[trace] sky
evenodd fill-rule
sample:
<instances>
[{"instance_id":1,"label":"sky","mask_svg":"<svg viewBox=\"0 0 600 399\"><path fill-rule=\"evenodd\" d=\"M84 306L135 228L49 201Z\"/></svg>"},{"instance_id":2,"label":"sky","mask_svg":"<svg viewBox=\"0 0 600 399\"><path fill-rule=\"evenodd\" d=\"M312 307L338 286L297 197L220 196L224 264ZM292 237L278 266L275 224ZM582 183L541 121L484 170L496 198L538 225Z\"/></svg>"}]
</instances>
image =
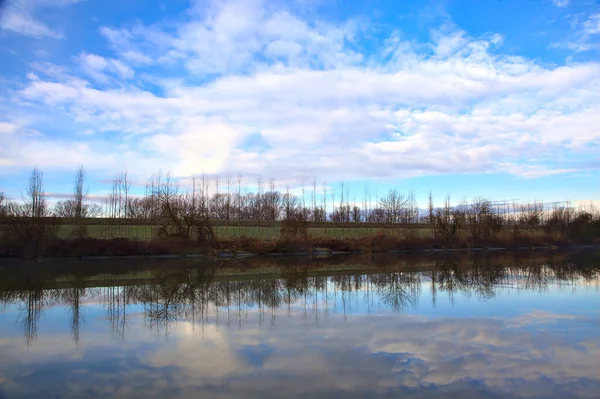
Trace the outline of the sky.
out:
<instances>
[{"instance_id":1,"label":"sky","mask_svg":"<svg viewBox=\"0 0 600 399\"><path fill-rule=\"evenodd\" d=\"M314 178L333 187L343 182L358 195L366 184L381 194L392 187L404 191L413 190L421 201L431 189L440 200L443 196L552 201L600 200L600 0L426 0L422 1L260 0L147 1L143 0L4 0L0 20L0 190L17 199L33 166L43 170L48 193L69 193L77 166L86 167L91 192L102 196L115 172L127 171L136 183L161 170L182 178L197 173L273 177L279 186L295 187Z\"/></svg>"}]
</instances>

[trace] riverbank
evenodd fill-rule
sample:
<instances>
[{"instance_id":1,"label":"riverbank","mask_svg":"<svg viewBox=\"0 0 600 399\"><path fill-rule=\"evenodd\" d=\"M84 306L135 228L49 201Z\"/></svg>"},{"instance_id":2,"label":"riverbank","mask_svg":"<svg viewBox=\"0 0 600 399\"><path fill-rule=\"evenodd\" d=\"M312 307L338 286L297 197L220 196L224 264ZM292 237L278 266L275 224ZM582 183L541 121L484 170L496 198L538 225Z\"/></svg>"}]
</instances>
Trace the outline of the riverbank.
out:
<instances>
[{"instance_id":1,"label":"riverbank","mask_svg":"<svg viewBox=\"0 0 600 399\"><path fill-rule=\"evenodd\" d=\"M373 274L385 272L415 272L450 266L462 268L465 264L487 269L507 267L529 267L533 265L544 266L552 268L577 264L586 269L598 269L600 249L581 249L576 250L492 251L466 252L468 251L391 253L347 254L332 254L328 256L263 256L229 257L196 256L118 257L46 258L42 260L0 259L0 290L7 289L17 290L21 287L32 284L36 286L43 284L49 288L63 288L74 285L89 287L134 285L160 282L197 280L207 278L213 281L229 281L283 278L306 276Z\"/></svg>"},{"instance_id":2,"label":"riverbank","mask_svg":"<svg viewBox=\"0 0 600 399\"><path fill-rule=\"evenodd\" d=\"M289 255L308 255L323 256L339 253L429 252L460 251L528 250L584 247L599 247L600 239L579 242L566 240L550 235L508 235L477 242L462 239L446 240L424 237L400 237L383 234L377 234L358 238L350 237L343 238L309 237L303 239L289 238L268 239L251 237L241 237L221 239L199 245L192 242L173 239L138 240L122 238L107 239L89 238L67 239L56 239L42 244L24 243L14 248L0 248L0 256L6 258L29 258L52 257L56 258L91 257L193 257L201 256L218 257L242 257L264 255L276 256Z\"/></svg>"}]
</instances>

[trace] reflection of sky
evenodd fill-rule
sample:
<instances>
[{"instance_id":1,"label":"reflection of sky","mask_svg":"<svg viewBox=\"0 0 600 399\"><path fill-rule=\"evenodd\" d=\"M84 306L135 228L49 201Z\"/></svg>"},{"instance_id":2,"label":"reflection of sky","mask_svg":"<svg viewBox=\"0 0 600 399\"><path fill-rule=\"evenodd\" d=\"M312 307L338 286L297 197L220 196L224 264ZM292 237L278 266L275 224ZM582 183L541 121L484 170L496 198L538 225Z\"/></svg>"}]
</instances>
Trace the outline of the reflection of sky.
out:
<instances>
[{"instance_id":1,"label":"reflection of sky","mask_svg":"<svg viewBox=\"0 0 600 399\"><path fill-rule=\"evenodd\" d=\"M504 288L495 288L493 298L481 298L471 292L457 291L451 295L446 291L438 291L433 302L430 282L424 280L420 285L420 289L416 300L417 306L407 304L401 313L427 316L478 317L484 317L505 316L510 317L537 310L552 312L581 312L592 311L600 309L600 297L598 288L581 285L552 284L547 286L543 292L508 287ZM381 303L381 298L374 289L368 293L363 290L357 292L329 294L327 304L333 313L344 313L344 309L351 314L368 314L375 312L394 312L391 308ZM318 295L319 307L325 306L325 300L323 295ZM309 298L307 306L314 306L314 298ZM372 306L367 303L370 297ZM332 285L329 292L333 291ZM304 305L302 300L299 305Z\"/></svg>"},{"instance_id":2,"label":"reflection of sky","mask_svg":"<svg viewBox=\"0 0 600 399\"><path fill-rule=\"evenodd\" d=\"M169 326L170 335L149 331L144 319L142 305L129 305L126 336L124 342L114 335L103 306L91 300L84 307L78 350L71 340L70 315L66 307L47 308L39 319L36 343L26 349L18 320L19 306L9 306L0 317L0 385L8 398L47 397L49 392L65 397L199 397L272 397L300 396L321 397L396 397L400 394L417 398L446 397L477 398L514 397L535 398L596 397L600 384L600 307L598 290L594 288L549 285L543 292L508 289L497 290L494 297L483 300L475 295L458 292L450 299L447 292L439 291L433 304L430 284L423 280L414 305L408 304L402 313L395 313L373 292L330 292L327 300L321 295L307 297L307 310L302 298L288 310L285 305L275 311L274 321L270 310L248 309L240 329L235 321L227 328L225 308L220 310L220 323L195 324L187 320L178 320Z\"/></svg>"}]
</instances>

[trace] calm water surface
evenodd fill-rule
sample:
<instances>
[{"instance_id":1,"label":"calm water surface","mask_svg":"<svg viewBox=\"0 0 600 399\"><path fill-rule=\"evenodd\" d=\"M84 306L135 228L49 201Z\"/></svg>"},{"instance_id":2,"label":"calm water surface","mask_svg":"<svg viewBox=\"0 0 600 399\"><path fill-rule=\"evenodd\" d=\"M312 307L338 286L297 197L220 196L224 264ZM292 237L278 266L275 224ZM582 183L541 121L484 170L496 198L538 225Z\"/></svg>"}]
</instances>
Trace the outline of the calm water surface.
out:
<instances>
[{"instance_id":1,"label":"calm water surface","mask_svg":"<svg viewBox=\"0 0 600 399\"><path fill-rule=\"evenodd\" d=\"M600 256L596 253L560 254L538 254L409 258L397 257L274 260L264 259L203 264L198 261L165 260L144 263L106 260L32 264L11 262L0 263L0 398L129 398L264 397L551 398L599 398L600 386Z\"/></svg>"}]
</instances>

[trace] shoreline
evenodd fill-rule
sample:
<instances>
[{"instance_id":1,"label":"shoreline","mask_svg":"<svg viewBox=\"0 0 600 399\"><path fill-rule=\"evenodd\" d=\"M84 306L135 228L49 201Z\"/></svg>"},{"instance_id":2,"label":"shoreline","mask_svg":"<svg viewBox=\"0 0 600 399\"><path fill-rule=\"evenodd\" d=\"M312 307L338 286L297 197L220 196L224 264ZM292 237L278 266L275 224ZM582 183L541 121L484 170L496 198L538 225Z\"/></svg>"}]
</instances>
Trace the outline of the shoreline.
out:
<instances>
[{"instance_id":1,"label":"shoreline","mask_svg":"<svg viewBox=\"0 0 600 399\"><path fill-rule=\"evenodd\" d=\"M286 252L277 252L257 253L245 251L219 250L212 249L207 251L155 254L109 255L85 255L47 256L28 258L13 256L4 257L0 256L0 263L7 261L11 262L18 261L34 260L38 262L61 260L109 260L182 259L220 260L235 259L258 258L289 258L293 257L320 258L334 257L338 255L394 254L419 254L470 253L528 252L540 252L600 249L598 244L574 244L572 245L519 246L503 247L477 247L455 248L428 248L406 249L394 249L373 251L357 250L344 251L334 250L321 250Z\"/></svg>"}]
</instances>

